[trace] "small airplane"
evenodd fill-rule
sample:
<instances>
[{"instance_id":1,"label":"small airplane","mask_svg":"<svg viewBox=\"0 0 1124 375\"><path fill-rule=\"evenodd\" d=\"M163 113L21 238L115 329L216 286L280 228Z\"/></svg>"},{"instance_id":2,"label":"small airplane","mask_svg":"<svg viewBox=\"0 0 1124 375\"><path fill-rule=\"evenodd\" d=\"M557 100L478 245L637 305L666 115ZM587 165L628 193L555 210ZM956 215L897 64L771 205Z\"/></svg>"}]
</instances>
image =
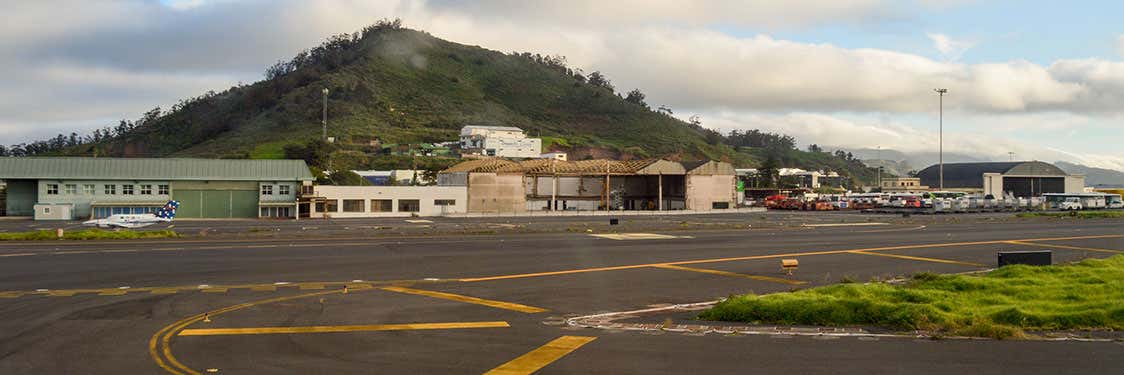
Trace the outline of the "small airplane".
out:
<instances>
[{"instance_id":1,"label":"small airplane","mask_svg":"<svg viewBox=\"0 0 1124 375\"><path fill-rule=\"evenodd\" d=\"M117 214L101 219L90 220L83 222L83 225L104 228L114 227L131 229L140 228L155 224L161 222L170 222L174 219L179 203L178 201L169 201L162 207L156 210L155 213L139 214Z\"/></svg>"}]
</instances>

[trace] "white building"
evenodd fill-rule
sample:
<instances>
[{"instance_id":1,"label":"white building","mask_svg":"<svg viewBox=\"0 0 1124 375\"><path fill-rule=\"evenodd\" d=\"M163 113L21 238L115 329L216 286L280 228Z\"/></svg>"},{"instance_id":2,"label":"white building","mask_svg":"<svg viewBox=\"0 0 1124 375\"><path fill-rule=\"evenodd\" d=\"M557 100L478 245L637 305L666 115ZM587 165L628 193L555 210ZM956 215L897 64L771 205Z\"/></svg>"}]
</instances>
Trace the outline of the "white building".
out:
<instances>
[{"instance_id":1,"label":"white building","mask_svg":"<svg viewBox=\"0 0 1124 375\"><path fill-rule=\"evenodd\" d=\"M541 154L541 139L535 138L527 138L522 129L514 127L469 125L463 127L460 134L460 146L463 154L476 154L500 157L527 158L538 158Z\"/></svg>"},{"instance_id":2,"label":"white building","mask_svg":"<svg viewBox=\"0 0 1124 375\"><path fill-rule=\"evenodd\" d=\"M552 152L550 153L545 153L541 155L541 159L553 159L563 161L568 161L568 154L564 152Z\"/></svg>"},{"instance_id":3,"label":"white building","mask_svg":"<svg viewBox=\"0 0 1124 375\"><path fill-rule=\"evenodd\" d=\"M467 187L463 186L332 186L318 185L313 188L316 197L310 215L313 218L407 217L414 216L440 216L467 212Z\"/></svg>"}]
</instances>

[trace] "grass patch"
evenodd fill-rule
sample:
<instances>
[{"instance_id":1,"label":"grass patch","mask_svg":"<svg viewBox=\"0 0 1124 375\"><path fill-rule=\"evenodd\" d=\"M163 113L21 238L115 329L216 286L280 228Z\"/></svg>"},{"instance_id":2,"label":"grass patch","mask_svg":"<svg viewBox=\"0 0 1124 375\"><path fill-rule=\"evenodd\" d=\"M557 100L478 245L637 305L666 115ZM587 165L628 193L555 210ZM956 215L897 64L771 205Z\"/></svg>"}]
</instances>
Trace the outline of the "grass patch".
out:
<instances>
[{"instance_id":1,"label":"grass patch","mask_svg":"<svg viewBox=\"0 0 1124 375\"><path fill-rule=\"evenodd\" d=\"M1067 212L1038 212L1020 213L1015 216L1022 218L1037 217L1064 217L1087 218L1124 218L1124 211L1071 211Z\"/></svg>"},{"instance_id":2,"label":"grass patch","mask_svg":"<svg viewBox=\"0 0 1124 375\"><path fill-rule=\"evenodd\" d=\"M160 238L177 238L181 235L171 230L147 231L117 230L113 231L98 229L82 229L84 230L68 231L64 232L63 239L70 240L95 240L118 239L137 239ZM58 239L54 230L38 230L40 231L5 233L0 233L0 241L23 241L56 240Z\"/></svg>"},{"instance_id":3,"label":"grass patch","mask_svg":"<svg viewBox=\"0 0 1124 375\"><path fill-rule=\"evenodd\" d=\"M922 329L941 334L1002 338L1024 338L1024 330L1103 329L1124 330L1124 254L1105 259L1091 259L1068 265L1038 267L1021 265L1007 266L983 275L939 275L930 273L918 274L904 284L896 285L882 283L860 284L843 284L761 296L753 295L733 296L700 314L699 318L709 320L815 325L875 325L898 329Z\"/></svg>"}]
</instances>

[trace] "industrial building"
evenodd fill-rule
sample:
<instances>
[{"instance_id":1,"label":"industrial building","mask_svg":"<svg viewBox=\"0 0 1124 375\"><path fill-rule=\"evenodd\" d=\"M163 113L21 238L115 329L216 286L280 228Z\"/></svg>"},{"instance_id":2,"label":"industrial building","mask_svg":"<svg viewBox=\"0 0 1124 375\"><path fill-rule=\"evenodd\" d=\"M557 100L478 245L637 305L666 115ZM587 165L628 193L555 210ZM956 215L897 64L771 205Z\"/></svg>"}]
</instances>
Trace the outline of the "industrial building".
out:
<instances>
[{"instance_id":1,"label":"industrial building","mask_svg":"<svg viewBox=\"0 0 1124 375\"><path fill-rule=\"evenodd\" d=\"M880 191L886 193L921 193L929 190L929 187L921 183L921 179L914 177L888 177L886 178L882 178L879 182Z\"/></svg>"},{"instance_id":2,"label":"industrial building","mask_svg":"<svg viewBox=\"0 0 1124 375\"><path fill-rule=\"evenodd\" d=\"M523 158L539 158L541 154L541 138L527 138L522 129L516 127L468 125L462 128L460 135L460 143L461 153L466 155L471 154L498 157Z\"/></svg>"},{"instance_id":3,"label":"industrial building","mask_svg":"<svg viewBox=\"0 0 1124 375\"><path fill-rule=\"evenodd\" d=\"M1021 198L1030 197L1039 197L1046 193L1078 193L1084 191L1084 176L1068 174L1058 167L1048 163L1037 161L1023 161L1017 162L949 163L943 165L943 190L956 191L1002 197L1008 195ZM918 176L922 185L926 185L932 188L941 188L940 165L933 165L919 172Z\"/></svg>"},{"instance_id":4,"label":"industrial building","mask_svg":"<svg viewBox=\"0 0 1124 375\"><path fill-rule=\"evenodd\" d=\"M313 177L302 160L238 160L158 158L22 157L18 158L0 158L0 179L5 181L5 214L9 216L32 216L38 220L67 220L106 217L115 214L151 213L171 199L181 202L176 218L255 218L264 217L295 218L297 214L297 198L303 186L311 184Z\"/></svg>"},{"instance_id":5,"label":"industrial building","mask_svg":"<svg viewBox=\"0 0 1124 375\"><path fill-rule=\"evenodd\" d=\"M423 216L442 216L452 214L462 214L467 212L467 189L463 186L328 186L318 185L313 187L313 194L303 198L311 203L309 217L314 218L398 217Z\"/></svg>"},{"instance_id":6,"label":"industrial building","mask_svg":"<svg viewBox=\"0 0 1124 375\"><path fill-rule=\"evenodd\" d=\"M658 159L622 161L600 160L565 161L554 159L537 159L518 162L495 158L465 161L439 173L438 186L463 186L467 187L468 213L515 213L533 211L656 210L703 210L732 208L736 203L736 187L735 172L730 164L716 161L682 163Z\"/></svg>"}]
</instances>

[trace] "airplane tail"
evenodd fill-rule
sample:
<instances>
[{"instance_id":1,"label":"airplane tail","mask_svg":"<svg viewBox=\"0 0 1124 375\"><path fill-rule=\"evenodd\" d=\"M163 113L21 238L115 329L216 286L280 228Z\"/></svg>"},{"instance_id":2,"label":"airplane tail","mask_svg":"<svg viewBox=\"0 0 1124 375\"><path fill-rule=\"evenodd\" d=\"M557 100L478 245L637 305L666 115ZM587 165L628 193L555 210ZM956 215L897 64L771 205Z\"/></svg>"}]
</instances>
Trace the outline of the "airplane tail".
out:
<instances>
[{"instance_id":1,"label":"airplane tail","mask_svg":"<svg viewBox=\"0 0 1124 375\"><path fill-rule=\"evenodd\" d=\"M169 221L173 220L176 214L176 210L179 206L179 202L174 200L168 202L162 207L156 210L155 215L157 218L166 219Z\"/></svg>"}]
</instances>

